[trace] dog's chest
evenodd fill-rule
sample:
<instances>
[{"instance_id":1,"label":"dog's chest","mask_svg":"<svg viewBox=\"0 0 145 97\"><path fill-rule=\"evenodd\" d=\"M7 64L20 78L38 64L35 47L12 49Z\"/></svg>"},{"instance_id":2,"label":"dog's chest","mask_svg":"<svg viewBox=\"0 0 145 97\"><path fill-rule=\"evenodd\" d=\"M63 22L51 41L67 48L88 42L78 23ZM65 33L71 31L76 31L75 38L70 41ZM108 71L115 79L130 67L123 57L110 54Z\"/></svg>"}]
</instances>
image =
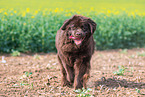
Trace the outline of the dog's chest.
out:
<instances>
[{"instance_id":1,"label":"dog's chest","mask_svg":"<svg viewBox=\"0 0 145 97\"><path fill-rule=\"evenodd\" d=\"M67 59L68 65L72 67L77 63L81 64L86 57L87 57L86 54L82 53L72 53L74 54L69 54Z\"/></svg>"}]
</instances>

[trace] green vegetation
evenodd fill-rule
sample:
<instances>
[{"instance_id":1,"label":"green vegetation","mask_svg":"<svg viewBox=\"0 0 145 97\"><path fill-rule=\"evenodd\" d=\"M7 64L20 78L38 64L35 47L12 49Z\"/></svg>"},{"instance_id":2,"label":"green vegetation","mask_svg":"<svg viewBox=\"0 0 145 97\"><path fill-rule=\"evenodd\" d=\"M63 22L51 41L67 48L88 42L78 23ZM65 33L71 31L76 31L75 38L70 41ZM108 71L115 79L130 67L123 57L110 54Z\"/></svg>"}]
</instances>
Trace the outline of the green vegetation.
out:
<instances>
[{"instance_id":1,"label":"green vegetation","mask_svg":"<svg viewBox=\"0 0 145 97\"><path fill-rule=\"evenodd\" d=\"M21 52L52 52L56 51L55 44L55 36L57 31L61 26L65 20L69 18L75 14L80 14L92 18L97 24L97 29L94 34L94 38L96 42L96 46L98 50L115 49L121 48L123 49L137 47L145 47L145 15L144 11L145 1L143 0L122 0L118 1L114 0L92 0L91 2L88 0L84 0L84 2L77 0L69 1L63 0L55 1L49 0L48 2L45 0L35 0L30 1L26 0L25 1L21 0L12 0L14 1L6 0L1 0L0 3L0 52L5 52L10 53L14 50Z\"/></svg>"},{"instance_id":2,"label":"green vegetation","mask_svg":"<svg viewBox=\"0 0 145 97\"><path fill-rule=\"evenodd\" d=\"M19 51L15 51L13 49L11 55L14 56L20 56L20 52Z\"/></svg>"},{"instance_id":3,"label":"green vegetation","mask_svg":"<svg viewBox=\"0 0 145 97\"><path fill-rule=\"evenodd\" d=\"M145 6L144 8L145 4L145 0L90 0L92 1L88 0L69 0L71 1L65 0L0 0L0 8L14 8L18 10L25 10L26 8L30 8L31 10L35 10L42 9L42 10L46 8L51 9L59 8L59 9L61 8L70 10L73 9L77 10L80 9L82 11L87 12L85 11L90 11L91 8L92 10L92 8L100 12L101 11L103 10L101 9L107 9L111 10L115 9L119 10L117 9L125 9L129 12L135 12L133 11L137 10L141 13L143 12L144 14Z\"/></svg>"},{"instance_id":4,"label":"green vegetation","mask_svg":"<svg viewBox=\"0 0 145 97\"><path fill-rule=\"evenodd\" d=\"M127 54L127 49L124 49L120 51L120 53L125 54Z\"/></svg>"},{"instance_id":5,"label":"green vegetation","mask_svg":"<svg viewBox=\"0 0 145 97\"><path fill-rule=\"evenodd\" d=\"M145 57L145 52L141 53L138 52L137 55L143 57Z\"/></svg>"},{"instance_id":6,"label":"green vegetation","mask_svg":"<svg viewBox=\"0 0 145 97\"><path fill-rule=\"evenodd\" d=\"M73 91L79 94L75 97L91 97L93 96L88 93L93 90L89 88L85 89L83 87L81 91L81 89L78 89Z\"/></svg>"},{"instance_id":7,"label":"green vegetation","mask_svg":"<svg viewBox=\"0 0 145 97\"><path fill-rule=\"evenodd\" d=\"M41 58L40 55L36 54L34 55L34 59L40 59Z\"/></svg>"},{"instance_id":8,"label":"green vegetation","mask_svg":"<svg viewBox=\"0 0 145 97\"><path fill-rule=\"evenodd\" d=\"M124 75L125 71L126 69L128 69L123 66L118 66L119 70L114 72L113 71L114 75Z\"/></svg>"},{"instance_id":9,"label":"green vegetation","mask_svg":"<svg viewBox=\"0 0 145 97\"><path fill-rule=\"evenodd\" d=\"M25 72L25 74L19 78L21 79L20 86L28 86L28 88L33 89L33 83L30 83L30 78L29 78L32 74L32 72L28 73L30 72Z\"/></svg>"},{"instance_id":10,"label":"green vegetation","mask_svg":"<svg viewBox=\"0 0 145 97\"><path fill-rule=\"evenodd\" d=\"M30 89L33 89L33 83L30 83L30 78L29 78L32 75L32 72L29 73L29 72L25 72L25 74L20 77L20 79L21 81L19 82L19 84L15 84L13 85L14 87L26 87ZM20 85L19 84L20 84Z\"/></svg>"},{"instance_id":11,"label":"green vegetation","mask_svg":"<svg viewBox=\"0 0 145 97\"><path fill-rule=\"evenodd\" d=\"M135 89L137 93L141 94L139 89L137 88Z\"/></svg>"}]
</instances>

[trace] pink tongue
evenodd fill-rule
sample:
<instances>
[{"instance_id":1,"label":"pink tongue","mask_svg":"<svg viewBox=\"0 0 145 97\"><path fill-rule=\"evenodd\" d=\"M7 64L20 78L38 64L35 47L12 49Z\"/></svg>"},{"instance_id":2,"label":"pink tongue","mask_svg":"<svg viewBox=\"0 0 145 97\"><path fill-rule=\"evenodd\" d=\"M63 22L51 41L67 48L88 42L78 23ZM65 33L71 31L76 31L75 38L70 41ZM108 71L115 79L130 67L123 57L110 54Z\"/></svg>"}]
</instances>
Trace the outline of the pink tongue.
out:
<instances>
[{"instance_id":1,"label":"pink tongue","mask_svg":"<svg viewBox=\"0 0 145 97\"><path fill-rule=\"evenodd\" d=\"M73 39L74 39L75 44L77 45L81 44L82 40L82 39L71 36L68 38Z\"/></svg>"},{"instance_id":2,"label":"pink tongue","mask_svg":"<svg viewBox=\"0 0 145 97\"><path fill-rule=\"evenodd\" d=\"M72 36L72 35L68 38L72 39L76 38Z\"/></svg>"},{"instance_id":3,"label":"pink tongue","mask_svg":"<svg viewBox=\"0 0 145 97\"><path fill-rule=\"evenodd\" d=\"M78 45L82 43L82 39L78 40L74 40L75 44Z\"/></svg>"},{"instance_id":4,"label":"pink tongue","mask_svg":"<svg viewBox=\"0 0 145 97\"><path fill-rule=\"evenodd\" d=\"M69 38L71 39L80 40L80 38L75 38L77 37L70 36Z\"/></svg>"}]
</instances>

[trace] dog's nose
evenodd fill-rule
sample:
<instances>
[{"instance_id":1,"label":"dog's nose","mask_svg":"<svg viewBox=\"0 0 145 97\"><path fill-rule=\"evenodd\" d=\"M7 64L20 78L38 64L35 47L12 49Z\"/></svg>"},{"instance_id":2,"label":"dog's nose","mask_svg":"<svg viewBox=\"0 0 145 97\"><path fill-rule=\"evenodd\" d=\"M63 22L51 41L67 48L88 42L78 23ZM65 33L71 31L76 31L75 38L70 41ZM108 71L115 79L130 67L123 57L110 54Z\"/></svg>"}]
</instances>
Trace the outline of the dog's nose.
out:
<instances>
[{"instance_id":1,"label":"dog's nose","mask_svg":"<svg viewBox=\"0 0 145 97\"><path fill-rule=\"evenodd\" d=\"M82 36L82 33L78 32L75 34L78 36Z\"/></svg>"}]
</instances>

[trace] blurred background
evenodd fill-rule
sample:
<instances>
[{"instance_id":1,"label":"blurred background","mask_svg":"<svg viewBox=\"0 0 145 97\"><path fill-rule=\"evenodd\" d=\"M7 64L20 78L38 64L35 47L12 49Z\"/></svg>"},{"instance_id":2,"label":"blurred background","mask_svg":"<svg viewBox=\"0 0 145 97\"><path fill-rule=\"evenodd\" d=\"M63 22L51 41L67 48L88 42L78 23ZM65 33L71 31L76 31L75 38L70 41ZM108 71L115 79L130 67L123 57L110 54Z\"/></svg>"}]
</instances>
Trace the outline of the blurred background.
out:
<instances>
[{"instance_id":1,"label":"blurred background","mask_svg":"<svg viewBox=\"0 0 145 97\"><path fill-rule=\"evenodd\" d=\"M133 11L138 10L140 12L144 12L145 8L144 5L145 7L145 1L143 0L70 0L72 1L64 0L1 0L0 3L0 8L14 8L18 10L23 10L27 8L30 8L32 10L43 9L47 8L48 9L52 9L52 10L57 8L60 9L60 8L65 9L73 9L77 10L82 9L82 11L89 11L91 9L95 9L97 11L101 11L103 9L115 10L119 10L123 9L121 10Z\"/></svg>"},{"instance_id":2,"label":"blurred background","mask_svg":"<svg viewBox=\"0 0 145 97\"><path fill-rule=\"evenodd\" d=\"M72 1L64 0L0 0L0 52L5 53L9 53L15 50L22 52L56 52L55 45L55 36L57 31L61 26L65 20L71 17L72 15L77 14L83 15L92 18L97 24L97 29L94 35L94 38L96 42L96 46L97 50L101 50L127 48L145 47L145 26L144 28L145 22L145 0L70 0Z\"/></svg>"}]
</instances>

